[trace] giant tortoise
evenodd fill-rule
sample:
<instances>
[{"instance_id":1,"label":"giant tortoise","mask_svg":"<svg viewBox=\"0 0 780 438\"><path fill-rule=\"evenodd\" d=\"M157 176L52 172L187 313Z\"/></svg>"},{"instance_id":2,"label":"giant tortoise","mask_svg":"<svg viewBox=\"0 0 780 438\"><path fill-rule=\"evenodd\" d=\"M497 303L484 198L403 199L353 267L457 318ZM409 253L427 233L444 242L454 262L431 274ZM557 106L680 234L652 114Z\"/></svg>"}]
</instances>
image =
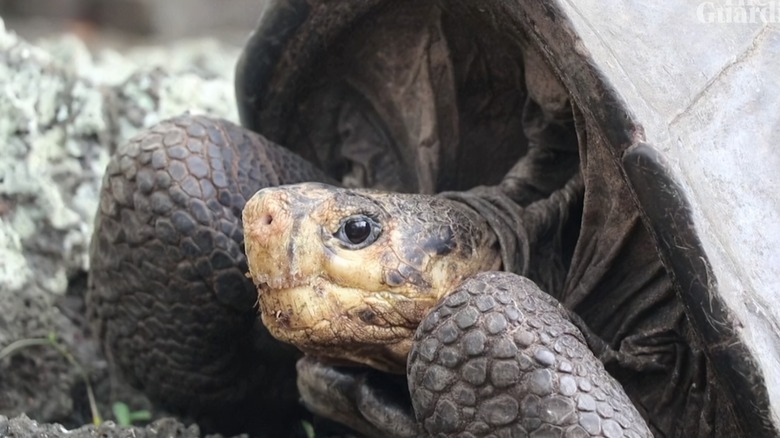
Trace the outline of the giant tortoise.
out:
<instances>
[{"instance_id":1,"label":"giant tortoise","mask_svg":"<svg viewBox=\"0 0 780 438\"><path fill-rule=\"evenodd\" d=\"M269 3L237 66L236 94L243 127L202 117L185 116L159 124L119 149L106 170L93 239L88 304L99 337L114 369L162 405L218 430L270 436L300 435L300 419L309 418L304 406L367 434L380 436L527 434L701 436L776 436L780 431L780 307L775 291L780 285L777 159L768 146L776 131L779 87L770 77L779 69L780 32L769 20L728 24L724 10L745 7L728 2L644 4L609 1L480 1L276 0ZM467 275L436 271L452 289L432 310L413 309L407 322L420 328L406 327L401 349L364 342L347 355L341 325L313 343L297 341L309 355L275 340L258 317L258 284L261 304L275 290L291 286L293 258L309 257L317 232L323 240L337 238L367 266L362 273L327 274L332 286L393 263L379 282L387 287L434 282L414 270L417 262L456 254L476 265ZM397 227L391 250L405 263L360 252L380 218L356 214L347 198L379 203L410 223L457 225L424 229ZM280 226L284 249L267 249L277 264L259 261L265 272L249 278L243 227ZM287 208L248 214L254 224L242 224L242 207L259 189L309 181L328 183L261 190L257 204L272 195ZM261 311L280 337L300 315L283 303ZM376 319L392 326L402 322L367 310L332 317L358 318L366 329ZM458 305L483 311L473 323L458 321ZM329 215L337 219L331 235L311 224ZM401 372L410 347L409 383ZM516 325L518 336L493 337ZM310 242L289 244L307 232Z\"/></svg>"}]
</instances>

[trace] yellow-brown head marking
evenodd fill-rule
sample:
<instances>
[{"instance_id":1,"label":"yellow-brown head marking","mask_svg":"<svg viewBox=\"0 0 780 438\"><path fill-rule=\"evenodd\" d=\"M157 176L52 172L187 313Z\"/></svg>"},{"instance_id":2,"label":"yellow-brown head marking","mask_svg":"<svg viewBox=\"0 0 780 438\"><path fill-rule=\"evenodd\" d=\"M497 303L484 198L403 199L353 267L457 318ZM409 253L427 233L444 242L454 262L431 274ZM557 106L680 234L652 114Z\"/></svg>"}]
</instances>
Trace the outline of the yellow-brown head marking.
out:
<instances>
[{"instance_id":1,"label":"yellow-brown head marking","mask_svg":"<svg viewBox=\"0 0 780 438\"><path fill-rule=\"evenodd\" d=\"M245 244L251 278L258 287L262 320L276 338L295 344L306 353L356 362L393 372L403 372L414 331L422 318L435 303L465 278L479 271L498 269L500 265L495 236L477 213L455 202L433 196L392 194L372 191L339 189L321 184L308 183L261 190L247 204L244 211Z\"/></svg>"}]
</instances>

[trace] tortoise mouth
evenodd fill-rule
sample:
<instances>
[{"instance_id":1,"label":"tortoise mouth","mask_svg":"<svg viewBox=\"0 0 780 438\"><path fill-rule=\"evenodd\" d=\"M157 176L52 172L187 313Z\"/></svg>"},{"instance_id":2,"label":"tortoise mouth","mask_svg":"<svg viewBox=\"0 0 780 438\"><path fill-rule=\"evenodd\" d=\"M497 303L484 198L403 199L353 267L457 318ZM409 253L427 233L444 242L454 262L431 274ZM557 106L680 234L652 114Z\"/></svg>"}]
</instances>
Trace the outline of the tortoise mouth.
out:
<instances>
[{"instance_id":1,"label":"tortoise mouth","mask_svg":"<svg viewBox=\"0 0 780 438\"><path fill-rule=\"evenodd\" d=\"M355 364L360 364L392 373L404 373L406 366L406 358L411 347L413 335L418 323L433 303L420 299L414 299L390 293L367 292L360 289L341 286L323 277L315 277L307 282L288 287L275 288L265 285L258 285L258 298L262 322L275 338L295 345L304 352L313 356ZM410 308L417 309L416 317L409 315ZM399 313L399 306L407 308Z\"/></svg>"}]
</instances>

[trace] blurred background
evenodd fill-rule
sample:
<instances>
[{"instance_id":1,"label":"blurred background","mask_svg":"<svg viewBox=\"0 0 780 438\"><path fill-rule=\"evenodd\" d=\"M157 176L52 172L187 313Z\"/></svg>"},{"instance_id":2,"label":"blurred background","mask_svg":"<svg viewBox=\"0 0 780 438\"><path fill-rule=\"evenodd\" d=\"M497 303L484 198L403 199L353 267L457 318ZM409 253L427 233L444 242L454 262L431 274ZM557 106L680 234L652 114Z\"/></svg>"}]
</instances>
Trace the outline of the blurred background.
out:
<instances>
[{"instance_id":1,"label":"blurred background","mask_svg":"<svg viewBox=\"0 0 780 438\"><path fill-rule=\"evenodd\" d=\"M73 33L85 41L90 48L119 48L136 45L161 44L182 39L197 37L212 37L231 45L241 46L259 18L265 4L265 0L0 0L0 14L7 29L15 32L25 39L32 42L64 33Z\"/></svg>"}]
</instances>

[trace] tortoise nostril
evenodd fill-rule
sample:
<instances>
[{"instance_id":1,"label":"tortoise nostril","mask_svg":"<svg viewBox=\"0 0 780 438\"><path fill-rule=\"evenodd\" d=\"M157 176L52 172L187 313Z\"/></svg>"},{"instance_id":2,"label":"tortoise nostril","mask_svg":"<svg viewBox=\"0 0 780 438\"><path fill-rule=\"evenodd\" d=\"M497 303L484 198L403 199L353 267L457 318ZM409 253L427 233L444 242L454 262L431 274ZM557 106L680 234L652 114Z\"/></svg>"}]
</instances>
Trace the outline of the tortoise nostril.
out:
<instances>
[{"instance_id":1,"label":"tortoise nostril","mask_svg":"<svg viewBox=\"0 0 780 438\"><path fill-rule=\"evenodd\" d=\"M273 218L270 214L266 213L261 219L261 223L264 225L268 225L272 224L273 220Z\"/></svg>"}]
</instances>

